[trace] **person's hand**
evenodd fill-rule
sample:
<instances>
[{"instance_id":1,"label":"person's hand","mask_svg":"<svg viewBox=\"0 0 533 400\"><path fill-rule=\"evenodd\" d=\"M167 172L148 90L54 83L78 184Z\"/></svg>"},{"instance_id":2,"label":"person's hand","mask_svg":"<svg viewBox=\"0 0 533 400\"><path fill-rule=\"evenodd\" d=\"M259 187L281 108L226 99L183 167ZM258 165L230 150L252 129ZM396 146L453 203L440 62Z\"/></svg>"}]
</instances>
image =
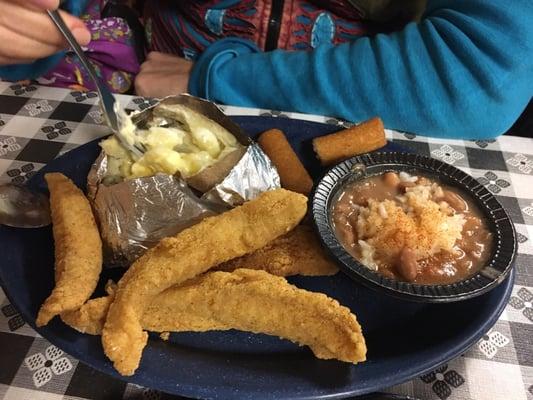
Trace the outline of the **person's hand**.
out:
<instances>
[{"instance_id":1,"label":"person's hand","mask_svg":"<svg viewBox=\"0 0 533 400\"><path fill-rule=\"evenodd\" d=\"M187 90L190 73L193 63L177 56L156 52L152 52L148 54L146 61L140 66L140 72L137 76L135 82L136 93L141 96L161 98L170 95L174 95L186 92Z\"/></svg>"},{"instance_id":2,"label":"person's hand","mask_svg":"<svg viewBox=\"0 0 533 400\"><path fill-rule=\"evenodd\" d=\"M56 9L59 5L59 0L0 0L0 65L27 63L56 53L67 47L66 42L46 12L47 9ZM79 19L64 12L60 13L80 45L87 45L90 40L90 33L83 22Z\"/></svg>"}]
</instances>

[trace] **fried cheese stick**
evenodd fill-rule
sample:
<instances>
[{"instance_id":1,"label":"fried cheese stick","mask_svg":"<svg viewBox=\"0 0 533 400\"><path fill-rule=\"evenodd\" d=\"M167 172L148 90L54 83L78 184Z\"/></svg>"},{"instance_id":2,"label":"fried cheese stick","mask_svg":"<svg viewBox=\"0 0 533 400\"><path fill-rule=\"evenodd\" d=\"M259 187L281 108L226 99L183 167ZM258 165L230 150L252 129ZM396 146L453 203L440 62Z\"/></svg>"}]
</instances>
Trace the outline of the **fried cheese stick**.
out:
<instances>
[{"instance_id":1,"label":"fried cheese stick","mask_svg":"<svg viewBox=\"0 0 533 400\"><path fill-rule=\"evenodd\" d=\"M324 136L313 139L313 145L316 155L324 166L334 164L351 157L376 150L386 145L387 143L383 123L380 118L373 118L347 129L346 129Z\"/></svg>"},{"instance_id":2,"label":"fried cheese stick","mask_svg":"<svg viewBox=\"0 0 533 400\"><path fill-rule=\"evenodd\" d=\"M282 187L294 191L307 195L310 193L313 186L313 182L307 171L291 146L283 132L277 129L271 129L262 133L258 138L258 143L263 150L272 161L279 173Z\"/></svg>"},{"instance_id":3,"label":"fried cheese stick","mask_svg":"<svg viewBox=\"0 0 533 400\"><path fill-rule=\"evenodd\" d=\"M254 252L219 265L214 269L225 271L232 271L239 268L262 270L266 271L274 275L281 276L301 275L312 276L333 275L338 272L337 266L325 253L312 227L304 224L301 224L288 233L269 243L264 247Z\"/></svg>"},{"instance_id":4,"label":"fried cheese stick","mask_svg":"<svg viewBox=\"0 0 533 400\"><path fill-rule=\"evenodd\" d=\"M173 285L181 283L196 276L221 263L257 250L295 227L305 215L307 207L307 198L302 195L282 189L262 193L258 198L217 216L207 218L172 237L163 239L160 243L148 251L133 264L119 281L115 298L109 310L102 334L102 342L105 354L112 360L117 371L123 375L132 375L138 366L148 335L143 330L139 320L144 310L157 294Z\"/></svg>"},{"instance_id":5,"label":"fried cheese stick","mask_svg":"<svg viewBox=\"0 0 533 400\"><path fill-rule=\"evenodd\" d=\"M77 309L83 305L93 292L97 284L102 266L102 245L98 229L89 203L82 191L78 189L72 181L60 173L47 173L45 178L49 187L53 234L55 246L55 286L52 292L40 308L36 321L36 326L44 326L55 316L65 311Z\"/></svg>"},{"instance_id":6,"label":"fried cheese stick","mask_svg":"<svg viewBox=\"0 0 533 400\"><path fill-rule=\"evenodd\" d=\"M350 310L324 294L306 291L290 284L284 279L259 270L238 269L231 273L218 271L210 272L192 279L179 286L173 286L156 296L151 304L145 309L141 322L144 329L156 332L174 332L193 331L198 332L235 329L278 336L310 347L316 357L324 359L334 359L354 363L364 361L366 356L366 347L360 326ZM64 314L60 317L68 324L81 332L98 335L102 329L106 313L113 297L109 296L88 301L80 310Z\"/></svg>"}]
</instances>

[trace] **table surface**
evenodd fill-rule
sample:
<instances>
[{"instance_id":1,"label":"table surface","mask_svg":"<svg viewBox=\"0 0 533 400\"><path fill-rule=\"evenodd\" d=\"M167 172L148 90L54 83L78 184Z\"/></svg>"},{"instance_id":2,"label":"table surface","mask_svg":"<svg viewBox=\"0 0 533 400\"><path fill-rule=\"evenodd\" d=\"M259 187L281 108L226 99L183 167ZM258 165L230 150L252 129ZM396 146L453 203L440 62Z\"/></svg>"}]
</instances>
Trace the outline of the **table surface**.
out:
<instances>
[{"instance_id":1,"label":"table surface","mask_svg":"<svg viewBox=\"0 0 533 400\"><path fill-rule=\"evenodd\" d=\"M490 331L466 353L431 373L383 391L414 396L423 399L439 399L512 400L533 399L533 139L505 136L489 141L471 141L436 139L389 131L388 139L424 155L433 157L454 165L475 177L491 191L503 205L514 221L518 236L519 246L516 264L516 280L511 299L500 319ZM83 93L32 85L26 86L0 81L0 183L9 182L23 183L45 164L59 155L108 133L108 129L101 125L102 120L95 93ZM179 398L117 380L94 370L66 354L49 343L28 326L0 289L0 399L41 399L45 400L68 399L175 399ZM224 106L224 111L229 115L264 115L285 118L291 118L336 124L341 128L349 125L343 121L326 117ZM152 100L127 96L119 96L122 105L130 109L143 109L152 104Z\"/></svg>"}]
</instances>

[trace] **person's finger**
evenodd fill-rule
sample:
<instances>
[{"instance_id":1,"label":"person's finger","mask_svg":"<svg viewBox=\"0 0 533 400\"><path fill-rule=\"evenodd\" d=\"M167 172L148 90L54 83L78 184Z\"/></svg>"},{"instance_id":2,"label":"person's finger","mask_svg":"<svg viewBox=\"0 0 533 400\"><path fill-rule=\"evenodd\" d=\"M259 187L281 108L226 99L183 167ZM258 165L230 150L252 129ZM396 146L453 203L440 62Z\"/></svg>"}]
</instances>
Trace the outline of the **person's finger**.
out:
<instances>
[{"instance_id":1,"label":"person's finger","mask_svg":"<svg viewBox=\"0 0 533 400\"><path fill-rule=\"evenodd\" d=\"M59 12L65 23L70 29L73 35L78 43L83 46L87 45L91 40L91 34L85 23L80 19L64 11L60 10ZM60 33L60 39L65 45L66 43ZM57 30L54 24L53 28Z\"/></svg>"},{"instance_id":2,"label":"person's finger","mask_svg":"<svg viewBox=\"0 0 533 400\"><path fill-rule=\"evenodd\" d=\"M89 30L85 26L77 28L72 29L72 33L76 40L81 46L85 46L89 44L91 41L91 34Z\"/></svg>"},{"instance_id":3,"label":"person's finger","mask_svg":"<svg viewBox=\"0 0 533 400\"><path fill-rule=\"evenodd\" d=\"M11 58L7 58L3 56L0 55L0 66L9 65L14 63L15 60L17 64L27 64L31 63L35 61L35 59L20 59L14 60Z\"/></svg>"},{"instance_id":4,"label":"person's finger","mask_svg":"<svg viewBox=\"0 0 533 400\"><path fill-rule=\"evenodd\" d=\"M29 64L35 61L36 60L30 59L24 59L22 58L14 60L13 58L8 58L1 55L0 56L0 66L6 65L10 65L14 63L19 64Z\"/></svg>"},{"instance_id":5,"label":"person's finger","mask_svg":"<svg viewBox=\"0 0 533 400\"><path fill-rule=\"evenodd\" d=\"M60 1L58 0L25 0L26 3L40 10L54 10L58 8L59 6Z\"/></svg>"},{"instance_id":6,"label":"person's finger","mask_svg":"<svg viewBox=\"0 0 533 400\"><path fill-rule=\"evenodd\" d=\"M66 47L66 43L63 37L46 13L22 6L16 2L0 2L0 12L4 17L0 19L0 25L19 34L42 42L49 45L60 47ZM90 40L90 34L83 21L65 12L59 11L66 24L71 30L77 41L82 45L86 45Z\"/></svg>"},{"instance_id":7,"label":"person's finger","mask_svg":"<svg viewBox=\"0 0 533 400\"><path fill-rule=\"evenodd\" d=\"M8 63L18 63L22 60L36 59L45 57L55 53L61 50L62 46L47 44L31 38L24 36L0 26L0 37L2 38L2 42L0 46L0 56L1 56L9 60Z\"/></svg>"}]
</instances>

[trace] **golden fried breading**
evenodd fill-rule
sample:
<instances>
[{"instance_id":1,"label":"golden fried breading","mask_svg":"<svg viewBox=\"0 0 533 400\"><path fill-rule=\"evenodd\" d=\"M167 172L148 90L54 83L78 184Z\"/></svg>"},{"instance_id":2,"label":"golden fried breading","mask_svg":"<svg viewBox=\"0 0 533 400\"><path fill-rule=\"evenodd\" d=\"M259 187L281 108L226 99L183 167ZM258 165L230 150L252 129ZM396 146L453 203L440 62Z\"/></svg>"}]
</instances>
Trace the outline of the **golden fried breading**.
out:
<instances>
[{"instance_id":1,"label":"golden fried breading","mask_svg":"<svg viewBox=\"0 0 533 400\"><path fill-rule=\"evenodd\" d=\"M174 286L157 295L144 312L141 322L144 329L157 332L165 332L225 330L234 329L278 336L309 347L318 358L338 360L355 363L364 361L366 356L366 347L360 326L350 310L324 294L306 291L289 284L284 278L274 276L264 271L244 269L238 269L231 273L218 271L210 272L190 280L179 286ZM110 297L89 300L80 310L61 315L65 322L82 332L97 333L102 328ZM76 319L76 313L81 317Z\"/></svg>"},{"instance_id":2,"label":"golden fried breading","mask_svg":"<svg viewBox=\"0 0 533 400\"><path fill-rule=\"evenodd\" d=\"M387 144L383 123L380 118L376 117L347 129L342 130L325 136L314 138L312 142L315 153L324 166L338 163L345 159L361 154L373 151L379 149Z\"/></svg>"},{"instance_id":3,"label":"golden fried breading","mask_svg":"<svg viewBox=\"0 0 533 400\"><path fill-rule=\"evenodd\" d=\"M262 133L258 138L258 143L274 164L279 173L282 186L287 189L307 195L311 192L313 185L313 181L305 168L291 146L283 132L277 129L271 129Z\"/></svg>"},{"instance_id":4,"label":"golden fried breading","mask_svg":"<svg viewBox=\"0 0 533 400\"><path fill-rule=\"evenodd\" d=\"M222 264L215 268L216 270L229 271L241 268L264 270L274 275L280 276L303 275L311 276L332 275L338 272L337 266L325 253L312 227L302 224L285 235L269 243L264 247L252 253L229 261Z\"/></svg>"},{"instance_id":5,"label":"golden fried breading","mask_svg":"<svg viewBox=\"0 0 533 400\"><path fill-rule=\"evenodd\" d=\"M60 316L63 322L80 332L92 335L100 335L102 331L108 310L114 298L114 294L89 300L78 309L61 313Z\"/></svg>"},{"instance_id":6,"label":"golden fried breading","mask_svg":"<svg viewBox=\"0 0 533 400\"><path fill-rule=\"evenodd\" d=\"M147 333L142 330L140 318L144 310L157 294L173 285L181 283L221 263L257 250L295 227L305 215L307 207L307 197L282 189L262 193L258 198L217 216L207 218L172 237L163 239L159 244L149 250L132 265L119 282L115 298L109 310L102 334L102 341L105 353L113 362L118 372L124 375L132 375L139 364L142 352L147 340Z\"/></svg>"},{"instance_id":7,"label":"golden fried breading","mask_svg":"<svg viewBox=\"0 0 533 400\"><path fill-rule=\"evenodd\" d=\"M85 304L78 309L61 313L60 316L63 322L82 333L85 333L93 335L100 335L104 326L105 320L109 307L113 301L116 290L116 283L109 279L105 286L105 290L108 296L88 300Z\"/></svg>"},{"instance_id":8,"label":"golden fried breading","mask_svg":"<svg viewBox=\"0 0 533 400\"><path fill-rule=\"evenodd\" d=\"M36 326L44 326L55 316L65 311L74 310L82 306L91 295L96 287L102 267L102 244L90 205L84 194L66 177L59 173L49 173L45 175L50 193L50 200L55 248L55 286L51 294L45 301L39 311L36 321Z\"/></svg>"}]
</instances>

